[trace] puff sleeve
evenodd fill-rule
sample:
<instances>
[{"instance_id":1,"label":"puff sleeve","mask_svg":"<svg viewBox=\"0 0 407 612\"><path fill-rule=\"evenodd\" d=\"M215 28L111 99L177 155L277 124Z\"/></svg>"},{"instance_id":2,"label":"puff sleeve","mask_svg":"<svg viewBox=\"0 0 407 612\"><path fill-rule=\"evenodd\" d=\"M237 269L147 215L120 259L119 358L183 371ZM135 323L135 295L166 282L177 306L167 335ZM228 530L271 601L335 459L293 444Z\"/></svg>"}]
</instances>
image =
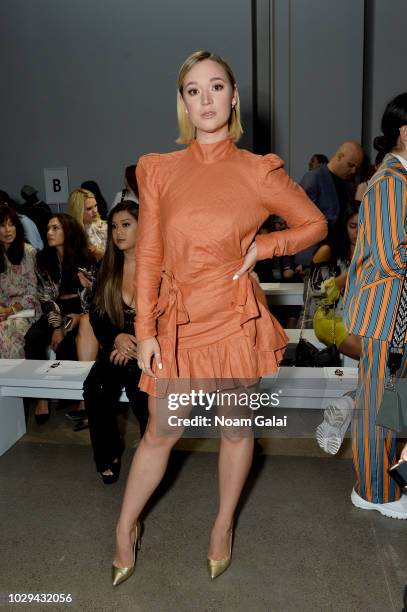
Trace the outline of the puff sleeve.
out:
<instances>
[{"instance_id":1,"label":"puff sleeve","mask_svg":"<svg viewBox=\"0 0 407 612\"><path fill-rule=\"evenodd\" d=\"M287 223L289 229L256 236L257 259L261 260L275 256L292 255L321 241L327 234L327 222L325 217L309 198L301 187L292 180L283 169L284 162L277 156L272 153L261 158L259 165L258 182L258 187L262 205L267 209L269 213L281 216Z\"/></svg>"},{"instance_id":2,"label":"puff sleeve","mask_svg":"<svg viewBox=\"0 0 407 612\"><path fill-rule=\"evenodd\" d=\"M163 256L163 243L160 223L159 204L159 154L149 154L141 157L137 165L136 174L139 191L140 206L136 255L135 293L136 299L136 336L138 341L157 335L155 314L161 280L161 276Z\"/></svg>"}]
</instances>

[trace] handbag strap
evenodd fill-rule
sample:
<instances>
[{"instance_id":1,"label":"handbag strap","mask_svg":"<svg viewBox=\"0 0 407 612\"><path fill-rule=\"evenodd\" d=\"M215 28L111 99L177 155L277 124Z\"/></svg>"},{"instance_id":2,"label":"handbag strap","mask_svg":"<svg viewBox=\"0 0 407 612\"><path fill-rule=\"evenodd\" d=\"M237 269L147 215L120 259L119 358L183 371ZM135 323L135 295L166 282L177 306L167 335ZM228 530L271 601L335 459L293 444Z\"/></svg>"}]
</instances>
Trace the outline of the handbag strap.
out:
<instances>
[{"instance_id":1,"label":"handbag strap","mask_svg":"<svg viewBox=\"0 0 407 612\"><path fill-rule=\"evenodd\" d=\"M311 276L312 275L313 277L314 273L313 269L311 273L308 277L307 281L306 294L304 304L304 309L301 324L300 331L299 340L302 340L303 338L304 331L305 327L305 319L308 314L309 301L310 295L310 289L312 281Z\"/></svg>"},{"instance_id":2,"label":"handbag strap","mask_svg":"<svg viewBox=\"0 0 407 612\"><path fill-rule=\"evenodd\" d=\"M393 376L401 366L401 362L404 350L404 343L407 327L407 268L406 266L400 292L396 313L396 317L390 347L388 361L388 366L390 371L390 375Z\"/></svg>"}]
</instances>

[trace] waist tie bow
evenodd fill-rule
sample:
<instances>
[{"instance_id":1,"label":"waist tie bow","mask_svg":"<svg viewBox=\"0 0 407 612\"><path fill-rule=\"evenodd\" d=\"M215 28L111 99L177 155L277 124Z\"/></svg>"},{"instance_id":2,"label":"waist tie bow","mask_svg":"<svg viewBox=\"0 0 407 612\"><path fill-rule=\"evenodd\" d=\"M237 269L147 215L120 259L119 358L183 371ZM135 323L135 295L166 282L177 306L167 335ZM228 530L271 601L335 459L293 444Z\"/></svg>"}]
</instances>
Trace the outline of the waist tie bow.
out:
<instances>
[{"instance_id":1,"label":"waist tie bow","mask_svg":"<svg viewBox=\"0 0 407 612\"><path fill-rule=\"evenodd\" d=\"M158 316L165 311L168 313L168 336L171 346L171 360L169 372L171 373L173 364L175 369L175 375L178 376L178 363L176 358L177 338L177 325L188 323L190 319L186 308L184 304L181 290L172 272L168 272L164 270L162 274L163 281L160 294L159 307Z\"/></svg>"}]
</instances>

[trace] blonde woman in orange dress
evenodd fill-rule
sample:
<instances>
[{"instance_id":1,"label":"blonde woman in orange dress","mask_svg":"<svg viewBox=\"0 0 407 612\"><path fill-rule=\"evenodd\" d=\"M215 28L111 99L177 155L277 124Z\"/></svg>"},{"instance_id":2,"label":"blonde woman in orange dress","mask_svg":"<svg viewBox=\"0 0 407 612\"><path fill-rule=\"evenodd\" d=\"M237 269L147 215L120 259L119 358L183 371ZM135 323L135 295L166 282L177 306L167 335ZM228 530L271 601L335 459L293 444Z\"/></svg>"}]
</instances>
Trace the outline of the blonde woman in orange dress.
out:
<instances>
[{"instance_id":1,"label":"blonde woman in orange dress","mask_svg":"<svg viewBox=\"0 0 407 612\"><path fill-rule=\"evenodd\" d=\"M285 173L282 160L272 154L263 157L237 148L235 144L242 133L237 85L232 70L223 59L209 52L196 52L185 61L179 72L177 98L180 143L189 145L185 149L167 154L151 154L141 157L136 169L140 196L140 210L136 278L136 334L138 342L138 361L142 372L140 387L149 394L149 424L133 458L116 533L116 551L113 563L113 585L120 584L134 572L136 545L140 536L139 517L147 501L163 477L170 452L178 436L160 435L157 431L157 402L177 380L202 379L213 382L215 390L219 381L229 381L229 387L241 388L248 379L254 381L263 375L276 371L288 340L284 331L267 309L265 297L258 283L249 274L256 261L276 256L291 255L323 239L326 234L326 220L302 190ZM233 521L237 504L252 462L253 436L229 436L222 433L219 457L219 506L211 531L207 558L210 576L215 579L230 566ZM271 213L286 219L288 230L256 236L257 231Z\"/></svg>"}]
</instances>

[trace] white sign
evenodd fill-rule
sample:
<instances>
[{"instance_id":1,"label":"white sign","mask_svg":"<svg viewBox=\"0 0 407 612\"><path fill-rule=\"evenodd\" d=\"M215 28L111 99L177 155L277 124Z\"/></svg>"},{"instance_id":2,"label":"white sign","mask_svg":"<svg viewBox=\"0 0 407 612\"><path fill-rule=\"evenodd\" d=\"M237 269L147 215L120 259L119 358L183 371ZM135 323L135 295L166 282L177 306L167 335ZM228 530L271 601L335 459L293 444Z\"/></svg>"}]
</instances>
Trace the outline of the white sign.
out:
<instances>
[{"instance_id":1,"label":"white sign","mask_svg":"<svg viewBox=\"0 0 407 612\"><path fill-rule=\"evenodd\" d=\"M68 176L68 171L66 167L62 168L44 168L44 176L46 200L47 204L56 204L67 203L69 195Z\"/></svg>"}]
</instances>

